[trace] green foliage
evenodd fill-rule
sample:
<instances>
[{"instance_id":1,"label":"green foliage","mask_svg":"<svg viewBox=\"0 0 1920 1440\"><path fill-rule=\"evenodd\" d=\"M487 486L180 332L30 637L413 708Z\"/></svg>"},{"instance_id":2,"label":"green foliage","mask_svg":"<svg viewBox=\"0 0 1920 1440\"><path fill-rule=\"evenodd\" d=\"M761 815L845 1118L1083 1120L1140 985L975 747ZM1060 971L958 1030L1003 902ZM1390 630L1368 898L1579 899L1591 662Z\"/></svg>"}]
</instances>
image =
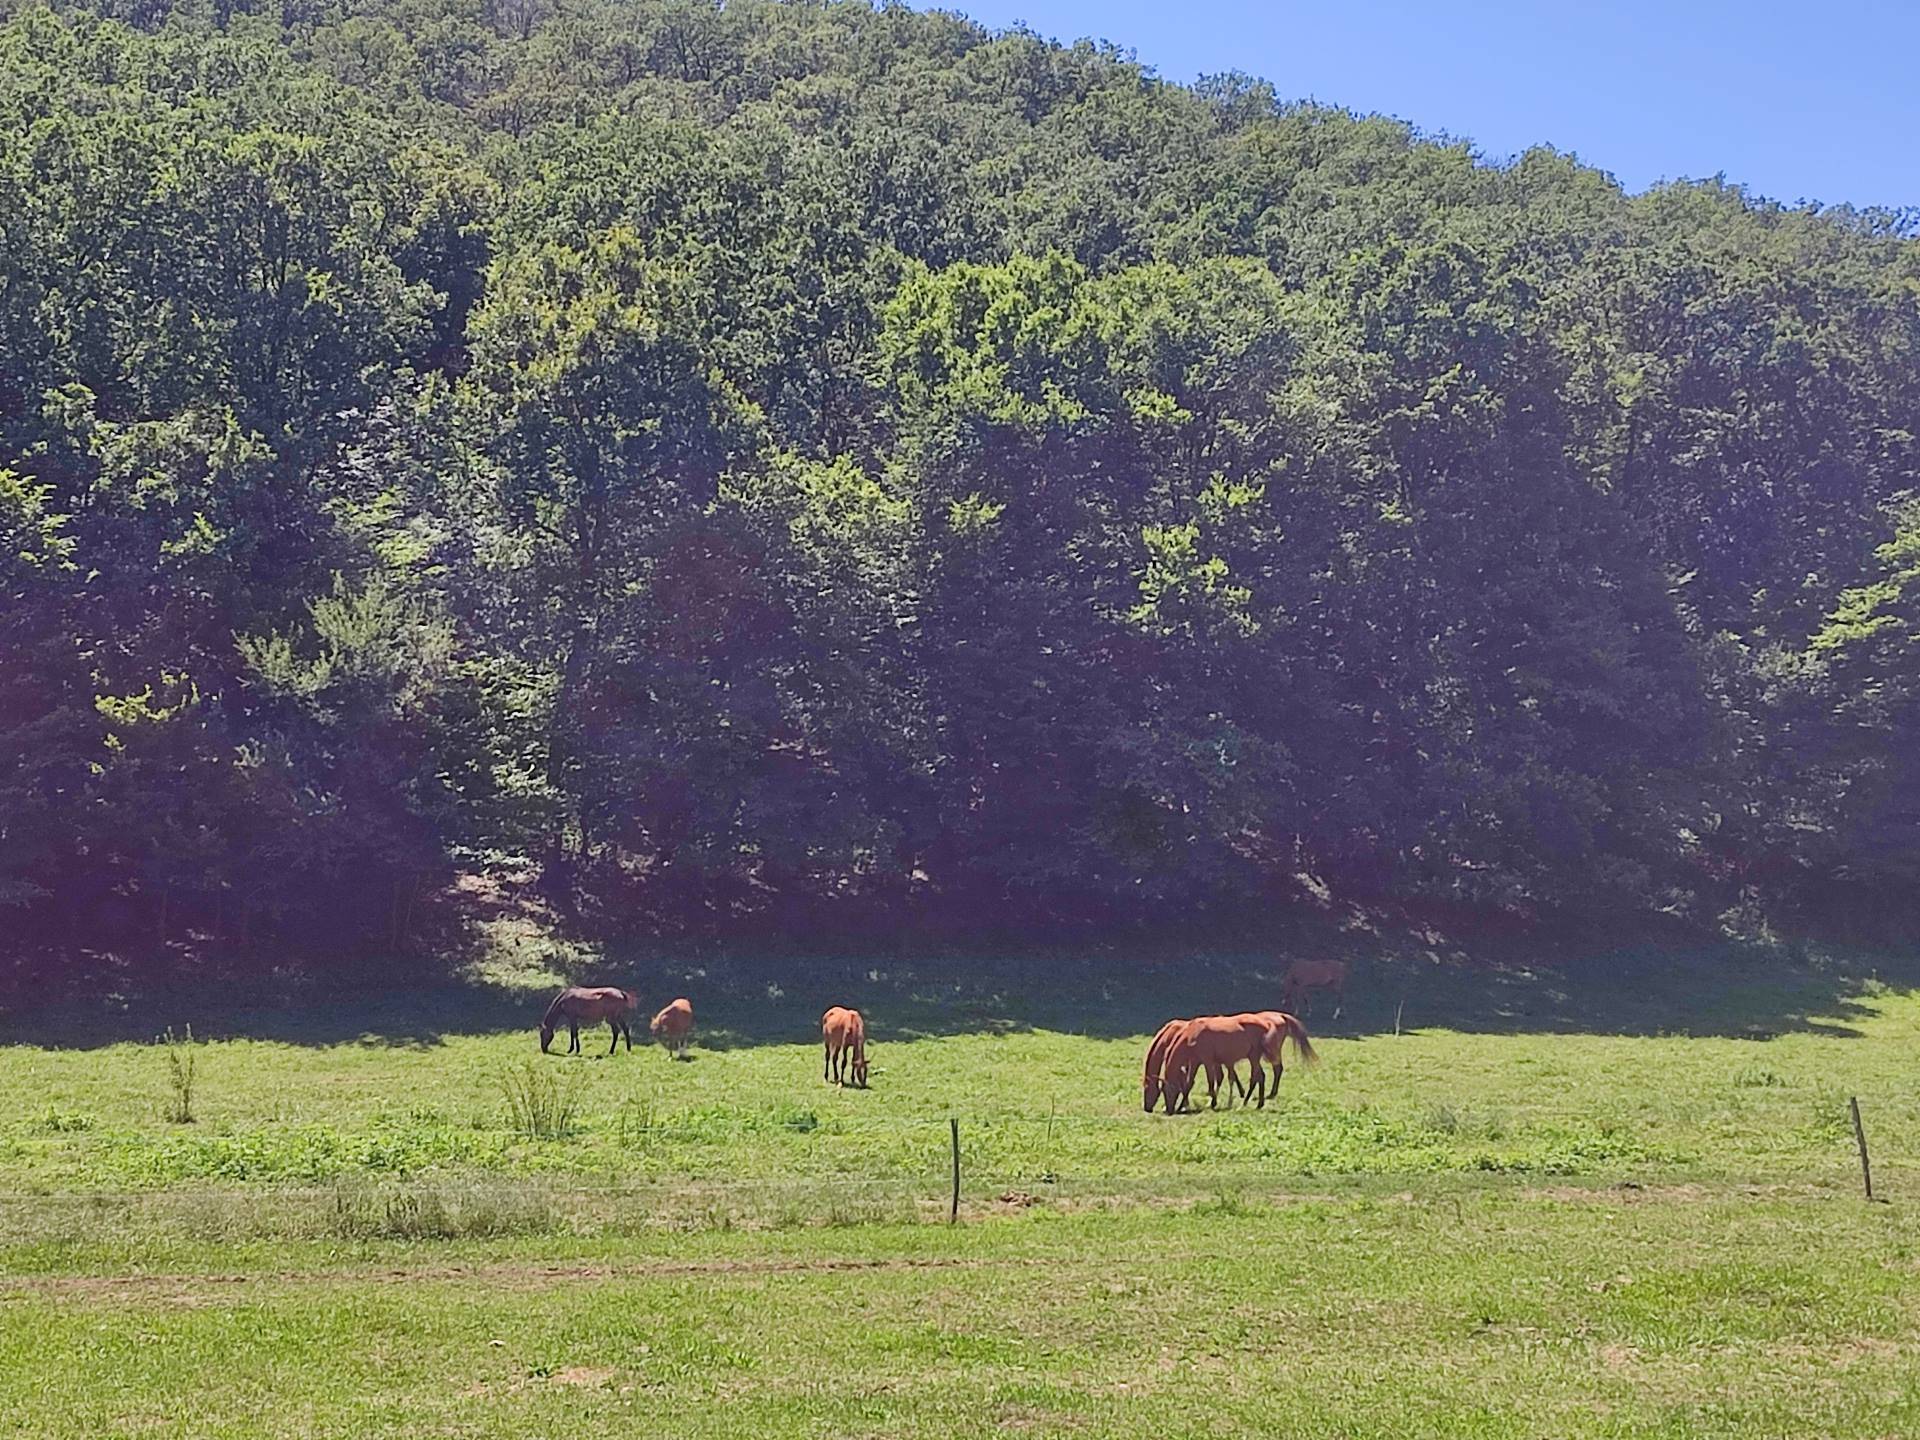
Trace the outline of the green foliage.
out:
<instances>
[{"instance_id":1,"label":"green foliage","mask_svg":"<svg viewBox=\"0 0 1920 1440\"><path fill-rule=\"evenodd\" d=\"M75 544L60 533L71 517L49 511L52 486L32 484L13 470L0 468L0 554L9 583L18 584L33 575L68 564ZM26 600L26 595L16 592L7 597L17 603Z\"/></svg>"},{"instance_id":2,"label":"green foliage","mask_svg":"<svg viewBox=\"0 0 1920 1440\"><path fill-rule=\"evenodd\" d=\"M0 894L38 975L77 955L274 951L316 961L438 946L462 869L540 876L556 917L582 934L756 925L847 934L911 923L1089 931L1335 900L1490 911L1909 926L1920 860L1913 668L1920 244L1898 215L1778 206L1716 181L1627 196L1602 174L1545 149L1494 165L1391 121L1291 103L1244 75L1169 86L1120 53L888 6L384 0L347 9L70 2L7 11L0 38Z\"/></svg>"},{"instance_id":3,"label":"green foliage","mask_svg":"<svg viewBox=\"0 0 1920 1440\"><path fill-rule=\"evenodd\" d=\"M1884 577L1841 593L1826 623L1813 635L1809 646L1815 653L1859 650L1869 646L1894 649L1896 657L1912 647L1920 626L1916 606L1920 604L1920 509L1911 509L1904 515L1896 537L1874 551Z\"/></svg>"}]
</instances>

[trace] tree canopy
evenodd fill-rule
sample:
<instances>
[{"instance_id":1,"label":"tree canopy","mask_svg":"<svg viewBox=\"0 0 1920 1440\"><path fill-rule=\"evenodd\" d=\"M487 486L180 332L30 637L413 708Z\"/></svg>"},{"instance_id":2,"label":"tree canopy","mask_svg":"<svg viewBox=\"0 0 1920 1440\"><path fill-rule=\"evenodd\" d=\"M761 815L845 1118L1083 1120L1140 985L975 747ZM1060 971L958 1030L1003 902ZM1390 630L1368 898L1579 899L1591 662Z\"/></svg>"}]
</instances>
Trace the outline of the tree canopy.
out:
<instances>
[{"instance_id":1,"label":"tree canopy","mask_svg":"<svg viewBox=\"0 0 1920 1440\"><path fill-rule=\"evenodd\" d=\"M1552 918L1671 915L1696 923L1910 924L1920 906L1920 244L1910 215L1777 205L1718 181L1626 194L1606 175L1544 147L1499 165L1390 121L1282 99L1247 75L1169 85L1123 53L861 0L0 0L0 914L34 957L191 947L329 954L407 949L458 874L535 876L565 924L742 927L793 916L844 938L979 916L1086 933L1340 900Z\"/></svg>"}]
</instances>

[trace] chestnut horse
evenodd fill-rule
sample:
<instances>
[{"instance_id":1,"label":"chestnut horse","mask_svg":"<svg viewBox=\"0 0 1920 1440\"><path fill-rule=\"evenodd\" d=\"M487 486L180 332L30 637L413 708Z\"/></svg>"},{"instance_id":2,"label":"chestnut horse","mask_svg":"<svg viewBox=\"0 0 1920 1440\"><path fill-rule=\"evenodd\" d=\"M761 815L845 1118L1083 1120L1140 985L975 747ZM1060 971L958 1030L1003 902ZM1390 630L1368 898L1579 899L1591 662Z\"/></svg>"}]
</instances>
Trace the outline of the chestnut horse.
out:
<instances>
[{"instance_id":1,"label":"chestnut horse","mask_svg":"<svg viewBox=\"0 0 1920 1440\"><path fill-rule=\"evenodd\" d=\"M1173 1019L1165 1023L1157 1033L1147 1052L1143 1074L1143 1109L1150 1114L1164 1091L1167 1057L1177 1037L1184 1027L1193 1022L1183 1019ZM1234 1092L1243 1098L1251 1092L1240 1080L1237 1071L1228 1065L1226 1073Z\"/></svg>"},{"instance_id":2,"label":"chestnut horse","mask_svg":"<svg viewBox=\"0 0 1920 1440\"><path fill-rule=\"evenodd\" d=\"M868 1065L865 1052L865 1029L863 1017L857 1010L837 1006L827 1009L822 1018L822 1029L825 1052L823 1079L845 1086L849 1062L851 1066L853 1084L858 1088L867 1089Z\"/></svg>"},{"instance_id":3,"label":"chestnut horse","mask_svg":"<svg viewBox=\"0 0 1920 1440\"><path fill-rule=\"evenodd\" d=\"M560 992L547 1009L540 1026L541 1051L546 1054L559 1024L565 1022L570 1030L569 1054L580 1053L579 1030L581 1023L592 1025L604 1020L610 1027L609 1056L613 1052L623 1034L631 1052L631 1036L627 1015L638 1007L637 993L612 987L569 987Z\"/></svg>"},{"instance_id":4,"label":"chestnut horse","mask_svg":"<svg viewBox=\"0 0 1920 1440\"><path fill-rule=\"evenodd\" d=\"M1277 1089L1282 1069L1282 1048L1290 1038L1301 1063L1310 1066L1318 1061L1305 1027L1296 1017L1277 1010L1198 1018L1187 1023L1170 1042L1165 1055L1162 1085L1169 1113L1190 1109L1190 1095L1198 1070L1205 1068L1209 1080L1209 1108L1216 1108L1220 1079L1223 1071L1243 1097L1251 1093L1260 1109ZM1251 1086L1240 1086L1234 1066L1243 1058L1249 1063ZM1263 1059L1273 1068L1270 1085L1260 1066Z\"/></svg>"},{"instance_id":5,"label":"chestnut horse","mask_svg":"<svg viewBox=\"0 0 1920 1440\"><path fill-rule=\"evenodd\" d=\"M1217 1108L1218 1094L1223 1073L1242 1094L1252 1093L1240 1083L1234 1067L1241 1059L1249 1062L1253 1084L1264 1098L1264 1081L1259 1060L1268 1046L1269 1022L1249 1014L1232 1016L1203 1016L1187 1021L1175 1034L1165 1051L1162 1087L1168 1114L1190 1110L1190 1095L1200 1069L1206 1070L1209 1086L1209 1108Z\"/></svg>"},{"instance_id":6,"label":"chestnut horse","mask_svg":"<svg viewBox=\"0 0 1920 1440\"><path fill-rule=\"evenodd\" d=\"M693 1028L693 1014L690 1002L684 998L676 998L655 1015L649 1025L653 1037L667 1048L675 1059L684 1059Z\"/></svg>"},{"instance_id":7,"label":"chestnut horse","mask_svg":"<svg viewBox=\"0 0 1920 1440\"><path fill-rule=\"evenodd\" d=\"M1187 1019L1169 1019L1157 1032L1147 1052L1143 1074L1143 1108L1146 1113L1152 1112L1162 1093L1162 1080L1166 1055L1175 1038L1187 1023Z\"/></svg>"},{"instance_id":8,"label":"chestnut horse","mask_svg":"<svg viewBox=\"0 0 1920 1440\"><path fill-rule=\"evenodd\" d=\"M1271 1080L1260 1102L1260 1108L1264 1108L1264 1100L1276 1094L1283 1069L1281 1053L1284 1044L1289 1038L1293 1042L1297 1059L1301 1065L1309 1067L1318 1064L1319 1056L1312 1046L1305 1026L1296 1016L1282 1011L1252 1012L1252 1017L1267 1023L1267 1035L1262 1055L1271 1069Z\"/></svg>"},{"instance_id":9,"label":"chestnut horse","mask_svg":"<svg viewBox=\"0 0 1920 1440\"><path fill-rule=\"evenodd\" d=\"M1280 999L1281 1007L1288 1010L1309 1008L1313 990L1331 990L1336 998L1336 1011L1343 1002L1348 963L1343 960L1321 959L1301 959L1292 962L1283 976Z\"/></svg>"}]
</instances>

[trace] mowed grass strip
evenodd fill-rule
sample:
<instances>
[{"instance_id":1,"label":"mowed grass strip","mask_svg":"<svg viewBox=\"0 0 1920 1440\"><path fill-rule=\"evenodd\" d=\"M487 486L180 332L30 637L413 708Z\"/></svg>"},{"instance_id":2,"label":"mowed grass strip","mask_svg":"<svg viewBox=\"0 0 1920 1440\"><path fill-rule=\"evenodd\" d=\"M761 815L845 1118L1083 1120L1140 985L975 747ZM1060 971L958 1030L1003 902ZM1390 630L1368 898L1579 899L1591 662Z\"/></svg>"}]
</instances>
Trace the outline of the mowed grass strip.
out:
<instances>
[{"instance_id":1,"label":"mowed grass strip","mask_svg":"<svg viewBox=\"0 0 1920 1440\"><path fill-rule=\"evenodd\" d=\"M442 1434L490 1438L626 1425L692 1436L737 1434L943 1436L987 1426L1058 1435L1874 1437L1920 1433L1920 1259L1901 1213L1836 1197L1533 1189L1265 1205L1227 1199L1191 1209L1072 1215L1038 1211L958 1227L912 1226L577 1242L400 1245L245 1278L187 1273L107 1280L42 1275L0 1283L0 1427L38 1435L363 1436Z\"/></svg>"}]
</instances>

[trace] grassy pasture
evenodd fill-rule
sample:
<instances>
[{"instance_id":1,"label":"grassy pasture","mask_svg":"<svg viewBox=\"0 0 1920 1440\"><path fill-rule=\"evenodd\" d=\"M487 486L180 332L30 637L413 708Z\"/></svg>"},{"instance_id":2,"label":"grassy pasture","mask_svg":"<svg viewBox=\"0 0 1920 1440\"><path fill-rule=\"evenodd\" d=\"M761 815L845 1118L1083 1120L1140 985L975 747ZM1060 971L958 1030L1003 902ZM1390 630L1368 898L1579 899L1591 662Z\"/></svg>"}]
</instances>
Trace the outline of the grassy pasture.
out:
<instances>
[{"instance_id":1,"label":"grassy pasture","mask_svg":"<svg viewBox=\"0 0 1920 1440\"><path fill-rule=\"evenodd\" d=\"M947 1435L984 1424L1044 1435L1890 1436L1920 1433L1919 995L1825 972L1741 970L1707 1001L1645 981L1582 994L1546 977L1449 988L1417 975L1364 993L1325 1033L1319 1070L1290 1069L1273 1107L1185 1117L1140 1114L1137 1063L1152 1019L1213 998L1029 984L957 993L871 976L835 980L876 1028L871 1092L822 1086L811 996L695 988L707 1043L680 1065L658 1050L541 1058L530 1033L541 999L493 992L432 1015L381 1011L244 1018L193 1050L195 1121L173 1124L166 1048L83 1033L74 1049L17 1041L0 1053L0 1431L55 1435L527 1435L570 1425L642 1424L686 1434ZM506 1092L513 1077L564 1091L575 1115L566 1139L532 1139L515 1127ZM1886 1205L1863 1204L1845 1105L1861 1096ZM964 1125L964 1224L943 1226L949 1113ZM153 1015L206 1035L218 1016Z\"/></svg>"}]
</instances>

